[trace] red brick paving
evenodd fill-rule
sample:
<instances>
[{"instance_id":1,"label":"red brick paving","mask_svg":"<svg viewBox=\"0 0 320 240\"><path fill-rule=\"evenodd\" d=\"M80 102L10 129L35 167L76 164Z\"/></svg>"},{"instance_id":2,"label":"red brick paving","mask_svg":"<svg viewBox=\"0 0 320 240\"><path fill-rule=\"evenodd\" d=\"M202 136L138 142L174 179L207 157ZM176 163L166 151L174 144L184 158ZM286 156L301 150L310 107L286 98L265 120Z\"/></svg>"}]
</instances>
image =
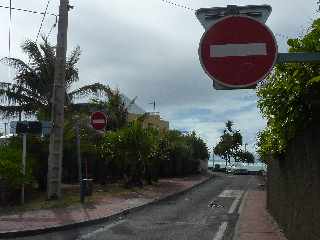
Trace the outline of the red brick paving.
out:
<instances>
[{"instance_id":1,"label":"red brick paving","mask_svg":"<svg viewBox=\"0 0 320 240\"><path fill-rule=\"evenodd\" d=\"M81 207L70 207L57 209L43 210L34 210L21 213L6 215L0 215L0 233L12 232L41 229L59 226L107 217L120 212L126 209L135 207L146 204L160 198L182 191L202 182L210 176L192 176L194 177L182 178L161 179L157 187L147 188L136 193L135 196L111 197L109 196L104 198L102 197L96 204L84 205Z\"/></svg>"},{"instance_id":2,"label":"red brick paving","mask_svg":"<svg viewBox=\"0 0 320 240\"><path fill-rule=\"evenodd\" d=\"M249 191L245 200L242 211L240 215L236 236L235 240L286 240L286 239L275 222L274 222L269 214L266 209L266 191Z\"/></svg>"}]
</instances>

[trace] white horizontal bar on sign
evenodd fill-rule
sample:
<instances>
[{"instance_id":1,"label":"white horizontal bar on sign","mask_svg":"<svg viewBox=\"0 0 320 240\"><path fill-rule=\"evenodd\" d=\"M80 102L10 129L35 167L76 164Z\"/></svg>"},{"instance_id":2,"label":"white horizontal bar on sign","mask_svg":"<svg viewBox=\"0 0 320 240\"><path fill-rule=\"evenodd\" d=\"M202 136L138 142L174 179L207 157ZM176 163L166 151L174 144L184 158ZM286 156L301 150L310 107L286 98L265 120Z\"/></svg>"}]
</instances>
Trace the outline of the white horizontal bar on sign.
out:
<instances>
[{"instance_id":1,"label":"white horizontal bar on sign","mask_svg":"<svg viewBox=\"0 0 320 240\"><path fill-rule=\"evenodd\" d=\"M263 55L267 55L266 43L249 43L245 44L231 44L211 45L210 48L210 57L215 58L229 57L236 56L242 56Z\"/></svg>"},{"instance_id":2,"label":"white horizontal bar on sign","mask_svg":"<svg viewBox=\"0 0 320 240\"><path fill-rule=\"evenodd\" d=\"M95 120L93 120L92 123L97 124L104 124L105 122L105 120L99 119Z\"/></svg>"}]
</instances>

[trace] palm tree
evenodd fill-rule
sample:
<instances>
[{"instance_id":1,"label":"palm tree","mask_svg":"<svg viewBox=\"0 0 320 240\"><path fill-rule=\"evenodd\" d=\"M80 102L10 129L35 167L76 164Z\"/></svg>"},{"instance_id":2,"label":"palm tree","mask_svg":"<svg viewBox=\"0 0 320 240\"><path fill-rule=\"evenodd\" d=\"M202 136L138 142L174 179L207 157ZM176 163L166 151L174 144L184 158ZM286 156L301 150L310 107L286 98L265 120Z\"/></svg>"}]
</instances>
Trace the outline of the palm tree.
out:
<instances>
[{"instance_id":1,"label":"palm tree","mask_svg":"<svg viewBox=\"0 0 320 240\"><path fill-rule=\"evenodd\" d=\"M29 57L29 62L27 63L20 59L16 58L4 58L0 61L12 67L17 71L13 83L0 82L0 113L7 117L12 117L23 113L28 116L37 115L38 119L45 120L50 119L52 91L54 82L54 77L56 57L55 47L50 44L46 38L43 38L43 42L38 45L35 41L27 40L22 46L22 50ZM70 91L72 84L79 80L78 68L76 67L81 53L80 48L76 47L69 56L66 61L66 73L65 88L66 94L65 105L70 106L75 98L91 94L105 93L110 91L108 86L97 83L91 85L87 85L72 91Z\"/></svg>"}]
</instances>

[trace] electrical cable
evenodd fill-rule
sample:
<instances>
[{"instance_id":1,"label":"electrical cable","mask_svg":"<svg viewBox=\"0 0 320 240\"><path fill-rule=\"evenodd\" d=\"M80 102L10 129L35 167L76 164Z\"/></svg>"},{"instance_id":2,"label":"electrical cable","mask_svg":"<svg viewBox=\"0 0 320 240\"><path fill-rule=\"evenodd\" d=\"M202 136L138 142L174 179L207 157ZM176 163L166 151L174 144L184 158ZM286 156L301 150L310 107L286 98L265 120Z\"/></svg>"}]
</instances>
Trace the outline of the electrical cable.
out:
<instances>
[{"instance_id":1,"label":"electrical cable","mask_svg":"<svg viewBox=\"0 0 320 240\"><path fill-rule=\"evenodd\" d=\"M190 7L180 4L178 4L174 2L166 0L159 0L167 4L169 4L176 7L181 8L192 11L194 11L192 12L196 11L196 10Z\"/></svg>"},{"instance_id":2,"label":"electrical cable","mask_svg":"<svg viewBox=\"0 0 320 240\"><path fill-rule=\"evenodd\" d=\"M53 30L57 25L58 21L58 17L56 17L55 22L52 26L48 33L46 38L48 39L50 36Z\"/></svg>"},{"instance_id":3,"label":"electrical cable","mask_svg":"<svg viewBox=\"0 0 320 240\"><path fill-rule=\"evenodd\" d=\"M45 14L44 12L42 12L31 10L19 8L15 8L11 7L12 10L22 11L24 12L36 14L40 14L44 15ZM6 6L0 5L0 8L10 9L10 6ZM48 15L49 15L57 17L59 15L51 13L46 13L47 16Z\"/></svg>"},{"instance_id":4,"label":"electrical cable","mask_svg":"<svg viewBox=\"0 0 320 240\"><path fill-rule=\"evenodd\" d=\"M46 6L43 16L41 22L38 32L36 37L36 41L35 42L37 43L41 30L43 26L43 25L47 12L50 2L50 0L48 0Z\"/></svg>"}]
</instances>

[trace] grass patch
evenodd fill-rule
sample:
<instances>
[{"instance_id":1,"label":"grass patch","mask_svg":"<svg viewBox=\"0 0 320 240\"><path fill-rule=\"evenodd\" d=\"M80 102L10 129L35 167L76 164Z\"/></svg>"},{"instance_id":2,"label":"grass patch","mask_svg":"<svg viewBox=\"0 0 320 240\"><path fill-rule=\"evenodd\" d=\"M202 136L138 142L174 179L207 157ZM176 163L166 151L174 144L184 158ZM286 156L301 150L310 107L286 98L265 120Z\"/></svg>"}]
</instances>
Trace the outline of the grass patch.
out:
<instances>
[{"instance_id":1,"label":"grass patch","mask_svg":"<svg viewBox=\"0 0 320 240\"><path fill-rule=\"evenodd\" d=\"M62 194L62 199L56 200L52 200L48 201L47 196L45 192L39 192L35 190L32 192L25 193L28 195L25 205L17 205L5 207L0 207L0 216L3 215L14 214L29 211L43 209L56 209L70 207L79 207L82 205L80 201L79 185L63 185ZM94 185L93 190L93 195L85 198L84 206L98 203L102 199L105 197L115 197L124 198L137 197L145 190L150 190L156 188L157 184L150 186L148 185L143 188L133 188L129 189L124 187L124 185L120 182L116 183L103 185Z\"/></svg>"}]
</instances>

